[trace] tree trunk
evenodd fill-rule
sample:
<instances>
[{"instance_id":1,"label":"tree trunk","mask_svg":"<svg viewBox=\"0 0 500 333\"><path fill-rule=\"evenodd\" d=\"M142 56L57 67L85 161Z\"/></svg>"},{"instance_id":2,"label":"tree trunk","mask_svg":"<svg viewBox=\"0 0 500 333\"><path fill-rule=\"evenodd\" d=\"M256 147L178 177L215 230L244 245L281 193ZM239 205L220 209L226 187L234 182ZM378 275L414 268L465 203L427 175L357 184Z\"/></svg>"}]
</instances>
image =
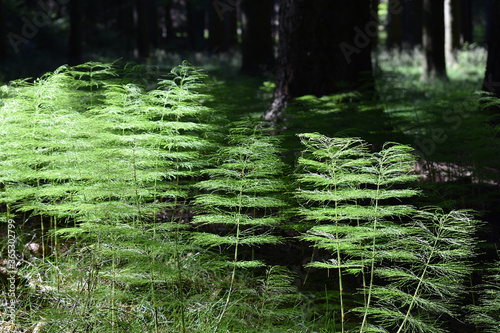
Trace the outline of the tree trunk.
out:
<instances>
[{"instance_id":1,"label":"tree trunk","mask_svg":"<svg viewBox=\"0 0 500 333\"><path fill-rule=\"evenodd\" d=\"M379 18L378 15L378 9L380 2L380 0L371 0L371 7L373 19L377 22L377 31L378 29ZM372 49L377 49L379 41L379 37L378 34L372 38Z\"/></svg>"},{"instance_id":2,"label":"tree trunk","mask_svg":"<svg viewBox=\"0 0 500 333\"><path fill-rule=\"evenodd\" d=\"M5 33L5 24L3 10L4 12L4 5L2 0L0 0L0 61L1 61L5 60L6 52L6 41L7 37Z\"/></svg>"},{"instance_id":3,"label":"tree trunk","mask_svg":"<svg viewBox=\"0 0 500 333\"><path fill-rule=\"evenodd\" d=\"M391 8L397 8L397 4L401 2L400 0L389 0L389 6L388 15L387 20L388 18L387 27L387 38L386 45L388 49L396 48L401 50L402 44L402 11L397 12L391 11Z\"/></svg>"},{"instance_id":4,"label":"tree trunk","mask_svg":"<svg viewBox=\"0 0 500 333\"><path fill-rule=\"evenodd\" d=\"M209 51L214 53L227 52L237 44L236 20L236 14L238 1L234 0L208 0L208 29L209 31L208 46Z\"/></svg>"},{"instance_id":5,"label":"tree trunk","mask_svg":"<svg viewBox=\"0 0 500 333\"><path fill-rule=\"evenodd\" d=\"M413 48L417 46L422 45L422 30L423 32L422 23L423 15L422 13L423 9L422 5L422 1L408 0L403 0L403 21L402 26L403 34L402 38L404 47L407 46Z\"/></svg>"},{"instance_id":6,"label":"tree trunk","mask_svg":"<svg viewBox=\"0 0 500 333\"><path fill-rule=\"evenodd\" d=\"M242 19L242 65L240 73L250 75L259 75L267 71L271 71L274 66L274 54L271 24L272 15L274 10L272 1L266 0L245 0L241 3Z\"/></svg>"},{"instance_id":7,"label":"tree trunk","mask_svg":"<svg viewBox=\"0 0 500 333\"><path fill-rule=\"evenodd\" d=\"M159 43L159 38L160 36L158 24L159 19L158 16L158 10L156 0L149 0L147 4L147 8L148 24L148 29L149 41L152 45L153 49L158 47Z\"/></svg>"},{"instance_id":8,"label":"tree trunk","mask_svg":"<svg viewBox=\"0 0 500 333\"><path fill-rule=\"evenodd\" d=\"M460 47L461 25L461 21L460 17L461 13L460 8L460 0L445 0L445 7L444 11L445 17L445 45L446 63L449 65L453 65L457 63L457 51Z\"/></svg>"},{"instance_id":9,"label":"tree trunk","mask_svg":"<svg viewBox=\"0 0 500 333\"><path fill-rule=\"evenodd\" d=\"M359 89L368 81L370 90L374 90L373 82L371 56L371 40L377 33L377 19L370 16L370 0L353 0L349 1L341 0L280 0L280 25L276 83L271 106L264 116L266 120L276 121L286 106L294 97L312 94L318 96L333 94L341 91Z\"/></svg>"},{"instance_id":10,"label":"tree trunk","mask_svg":"<svg viewBox=\"0 0 500 333\"><path fill-rule=\"evenodd\" d=\"M82 4L81 0L72 0L69 5L70 9L70 22L69 43L69 47L68 60L70 65L75 65L80 64L82 60L82 56L83 24L83 15Z\"/></svg>"},{"instance_id":11,"label":"tree trunk","mask_svg":"<svg viewBox=\"0 0 500 333\"><path fill-rule=\"evenodd\" d=\"M191 50L198 51L202 51L205 47L205 41L204 37L206 6L202 3L197 2L199 1L191 1L186 3L187 7L188 30L191 47Z\"/></svg>"},{"instance_id":12,"label":"tree trunk","mask_svg":"<svg viewBox=\"0 0 500 333\"><path fill-rule=\"evenodd\" d=\"M495 0L492 6L492 9L490 13L491 26L490 35L488 46L488 54L486 70L483 86L483 90L494 93L500 99L500 0Z\"/></svg>"},{"instance_id":13,"label":"tree trunk","mask_svg":"<svg viewBox=\"0 0 500 333\"><path fill-rule=\"evenodd\" d=\"M472 0L461 0L461 21L462 25L461 32L461 39L462 45L466 43L470 44L473 42L472 23Z\"/></svg>"},{"instance_id":14,"label":"tree trunk","mask_svg":"<svg viewBox=\"0 0 500 333\"><path fill-rule=\"evenodd\" d=\"M421 80L424 81L432 80L438 78L447 79L445 56L445 49L444 45L445 41L444 22L444 0L423 0L423 49L424 55Z\"/></svg>"},{"instance_id":15,"label":"tree trunk","mask_svg":"<svg viewBox=\"0 0 500 333\"><path fill-rule=\"evenodd\" d=\"M149 44L148 21L148 2L141 0L136 0L134 12L134 18L136 30L136 43L135 58L143 60L149 57Z\"/></svg>"}]
</instances>

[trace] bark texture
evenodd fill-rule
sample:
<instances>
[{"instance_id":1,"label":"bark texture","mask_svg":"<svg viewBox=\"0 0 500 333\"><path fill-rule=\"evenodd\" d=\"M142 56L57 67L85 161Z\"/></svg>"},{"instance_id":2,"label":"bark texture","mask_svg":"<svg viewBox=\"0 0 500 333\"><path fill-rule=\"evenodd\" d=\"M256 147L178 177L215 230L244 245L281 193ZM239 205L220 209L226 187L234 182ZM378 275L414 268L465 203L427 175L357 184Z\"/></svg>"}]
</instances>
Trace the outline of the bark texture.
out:
<instances>
[{"instance_id":1,"label":"bark texture","mask_svg":"<svg viewBox=\"0 0 500 333\"><path fill-rule=\"evenodd\" d=\"M285 107L293 98L309 94L319 96L328 95L342 91L360 89L364 86L373 90L371 51L372 38L377 35L377 18L370 15L371 0L314 0L280 0L280 19L279 42L276 79L276 85L271 106L264 116L265 120L275 121L280 117Z\"/></svg>"}]
</instances>

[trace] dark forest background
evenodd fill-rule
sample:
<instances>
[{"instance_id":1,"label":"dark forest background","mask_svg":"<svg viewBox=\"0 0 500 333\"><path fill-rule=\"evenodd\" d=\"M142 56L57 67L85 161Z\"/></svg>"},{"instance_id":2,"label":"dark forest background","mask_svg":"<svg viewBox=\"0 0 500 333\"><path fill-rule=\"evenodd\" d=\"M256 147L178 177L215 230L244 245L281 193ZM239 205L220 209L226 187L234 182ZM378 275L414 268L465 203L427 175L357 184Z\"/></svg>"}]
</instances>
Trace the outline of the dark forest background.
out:
<instances>
[{"instance_id":1,"label":"dark forest background","mask_svg":"<svg viewBox=\"0 0 500 333\"><path fill-rule=\"evenodd\" d=\"M174 53L187 57L197 52L215 55L227 54L261 58L271 56L267 54L259 55L259 48L266 50L271 44L277 54L279 22L279 1L204 0L164 1L157 0L139 1L75 1L59 0L15 1L3 0L0 7L2 16L0 55L4 65L2 73L4 80L40 74L63 63L74 64L92 60L113 60L120 59L161 63ZM381 14L379 27L381 43L374 41L371 47L394 48L412 48L422 45L423 1L395 1L402 6L402 11L391 18L387 14L391 4L383 0L376 13ZM468 45L486 46L491 35L492 0L461 0L452 2L454 6L453 49L459 49ZM362 1L348 16L341 17L342 5L335 5L327 17L334 21L353 20L362 9L362 3L371 3ZM244 63L243 72L251 70L253 65ZM380 1L372 1L371 5L374 9ZM274 63L269 59L268 71Z\"/></svg>"}]
</instances>

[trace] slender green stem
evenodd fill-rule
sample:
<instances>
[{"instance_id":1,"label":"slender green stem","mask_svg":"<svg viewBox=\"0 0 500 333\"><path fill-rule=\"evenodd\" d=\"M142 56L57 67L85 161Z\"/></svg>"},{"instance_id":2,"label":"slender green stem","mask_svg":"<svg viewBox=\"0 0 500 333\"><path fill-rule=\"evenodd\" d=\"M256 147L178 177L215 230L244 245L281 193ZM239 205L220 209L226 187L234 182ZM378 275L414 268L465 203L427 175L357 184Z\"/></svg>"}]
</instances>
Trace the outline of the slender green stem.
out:
<instances>
[{"instance_id":1,"label":"slender green stem","mask_svg":"<svg viewBox=\"0 0 500 333\"><path fill-rule=\"evenodd\" d=\"M367 322L368 311L371 304L371 299L373 286L374 282L375 260L376 235L376 231L378 219L377 217L378 213L378 206L379 202L378 198L380 187L380 174L379 179L377 183L377 196L375 200L374 215L375 217L373 227L372 253L371 258L370 278L368 294L365 306L365 310L360 330L362 333Z\"/></svg>"},{"instance_id":2,"label":"slender green stem","mask_svg":"<svg viewBox=\"0 0 500 333\"><path fill-rule=\"evenodd\" d=\"M134 140L132 152L132 157L133 175L134 183L135 199L137 208L138 222L142 224L142 218L141 209L138 191L139 186L137 176L136 155L136 145Z\"/></svg>"},{"instance_id":3,"label":"slender green stem","mask_svg":"<svg viewBox=\"0 0 500 333\"><path fill-rule=\"evenodd\" d=\"M111 311L112 319L111 317L112 332L115 332L115 324L116 320L115 315L115 306L116 286L116 260L115 253L116 252L112 251L112 272L113 276L112 283L112 288L111 293L112 291L111 304ZM113 247L113 243L111 246Z\"/></svg>"},{"instance_id":4,"label":"slender green stem","mask_svg":"<svg viewBox=\"0 0 500 333\"><path fill-rule=\"evenodd\" d=\"M343 296L342 265L342 261L340 248L339 229L338 203L338 202L336 198L334 202L335 216L335 221L336 243L336 247L338 267L339 287L339 293L341 312L341 325L342 333L346 332L345 331L345 316ZM336 166L333 166L332 170L330 171L330 175L334 182L334 193L337 193L338 190L337 185L337 175L335 170ZM330 157L333 162L334 156L330 156Z\"/></svg>"},{"instance_id":5,"label":"slender green stem","mask_svg":"<svg viewBox=\"0 0 500 333\"><path fill-rule=\"evenodd\" d=\"M440 225L440 227L435 238L434 243L431 249L431 251L424 266L424 268L421 275L420 275L418 284L412 297L412 299L410 305L409 305L403 321L400 326L397 332L395 333L400 333L403 329L409 317L415 303L425 276L427 272L427 268L429 267L431 260L433 257L438 242L441 237L442 228Z\"/></svg>"},{"instance_id":6,"label":"slender green stem","mask_svg":"<svg viewBox=\"0 0 500 333\"><path fill-rule=\"evenodd\" d=\"M339 225L337 213L337 206L338 204L336 199L335 202L335 212L336 234L337 244L336 242L337 250L338 271L339 281L340 305L341 307L341 317L342 333L345 331L345 315L344 311L343 294L342 270L342 264L340 250L339 237L339 233L338 231Z\"/></svg>"},{"instance_id":7,"label":"slender green stem","mask_svg":"<svg viewBox=\"0 0 500 333\"><path fill-rule=\"evenodd\" d=\"M231 278L230 286L224 307L218 319L217 326L216 324L215 332L217 332L218 328L227 309L234 286L236 270L236 265L238 258L238 251L240 232L240 217L242 206L243 188L240 188L239 194L238 217L236 223L236 233L235 246L233 266Z\"/></svg>"},{"instance_id":8,"label":"slender green stem","mask_svg":"<svg viewBox=\"0 0 500 333\"><path fill-rule=\"evenodd\" d=\"M178 229L176 229L175 232L175 257L176 255L177 276L179 283L179 295L182 306L181 309L181 314L182 332L184 333L186 332L185 315L185 311L184 306L185 302L183 290L182 275L181 262L178 246L179 241L178 236Z\"/></svg>"},{"instance_id":9,"label":"slender green stem","mask_svg":"<svg viewBox=\"0 0 500 333\"><path fill-rule=\"evenodd\" d=\"M55 258L55 264L57 268L59 264L58 257L58 251L57 232L57 218L55 215L53 218L54 238L54 246L53 251ZM60 288L60 279L58 275L57 277L57 289L59 292ZM59 273L59 270L56 271Z\"/></svg>"}]
</instances>

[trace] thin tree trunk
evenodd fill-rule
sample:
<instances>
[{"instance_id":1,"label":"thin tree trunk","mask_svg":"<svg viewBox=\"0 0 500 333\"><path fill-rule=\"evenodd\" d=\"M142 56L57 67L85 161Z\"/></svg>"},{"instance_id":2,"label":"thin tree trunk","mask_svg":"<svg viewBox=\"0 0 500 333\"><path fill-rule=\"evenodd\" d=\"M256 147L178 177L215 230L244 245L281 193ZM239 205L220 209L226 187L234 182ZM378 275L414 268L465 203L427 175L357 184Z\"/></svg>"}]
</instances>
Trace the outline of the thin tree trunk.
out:
<instances>
[{"instance_id":1,"label":"thin tree trunk","mask_svg":"<svg viewBox=\"0 0 500 333\"><path fill-rule=\"evenodd\" d=\"M423 49L424 55L421 80L423 81L432 80L438 78L447 79L446 69L445 54L444 8L444 0L423 0Z\"/></svg>"},{"instance_id":2,"label":"thin tree trunk","mask_svg":"<svg viewBox=\"0 0 500 333\"><path fill-rule=\"evenodd\" d=\"M360 89L364 86L366 90L374 91L371 58L371 39L377 35L377 23L376 18L370 17L370 0L353 0L349 1L341 0L281 0L280 5L279 47L277 64L276 85L271 106L264 116L266 120L276 121L281 115L287 104L295 97L311 94L318 96L327 95L343 91Z\"/></svg>"},{"instance_id":3,"label":"thin tree trunk","mask_svg":"<svg viewBox=\"0 0 500 333\"><path fill-rule=\"evenodd\" d=\"M445 7L444 11L445 17L445 45L446 63L449 65L453 65L457 63L457 51L460 47L461 22L460 15L460 0L445 0Z\"/></svg>"},{"instance_id":4,"label":"thin tree trunk","mask_svg":"<svg viewBox=\"0 0 500 333\"><path fill-rule=\"evenodd\" d=\"M143 60L149 57L149 44L148 21L148 3L143 0L136 0L134 12L134 17L136 32L136 44L135 57L139 59Z\"/></svg>"},{"instance_id":5,"label":"thin tree trunk","mask_svg":"<svg viewBox=\"0 0 500 333\"><path fill-rule=\"evenodd\" d=\"M272 71L274 64L274 54L271 25L271 21L273 10L273 2L266 0L245 0L241 3L242 17L242 66L240 72L249 75L259 75L267 71Z\"/></svg>"},{"instance_id":6,"label":"thin tree trunk","mask_svg":"<svg viewBox=\"0 0 500 333\"><path fill-rule=\"evenodd\" d=\"M390 9L388 12L387 33L387 41L386 45L388 49L396 48L401 50L402 46L402 12L393 12L392 13ZM397 2L398 3L402 2L399 0L389 0L389 9L397 6Z\"/></svg>"},{"instance_id":7,"label":"thin tree trunk","mask_svg":"<svg viewBox=\"0 0 500 333\"><path fill-rule=\"evenodd\" d=\"M488 56L485 76L483 84L483 90L493 93L500 99L500 0L495 0L492 6L492 9L490 15L491 25L490 36L488 46Z\"/></svg>"},{"instance_id":8,"label":"thin tree trunk","mask_svg":"<svg viewBox=\"0 0 500 333\"><path fill-rule=\"evenodd\" d=\"M83 15L82 4L81 0L72 0L69 5L70 7L70 24L69 43L69 47L68 60L70 65L76 65L82 62L82 57L83 30Z\"/></svg>"}]
</instances>

